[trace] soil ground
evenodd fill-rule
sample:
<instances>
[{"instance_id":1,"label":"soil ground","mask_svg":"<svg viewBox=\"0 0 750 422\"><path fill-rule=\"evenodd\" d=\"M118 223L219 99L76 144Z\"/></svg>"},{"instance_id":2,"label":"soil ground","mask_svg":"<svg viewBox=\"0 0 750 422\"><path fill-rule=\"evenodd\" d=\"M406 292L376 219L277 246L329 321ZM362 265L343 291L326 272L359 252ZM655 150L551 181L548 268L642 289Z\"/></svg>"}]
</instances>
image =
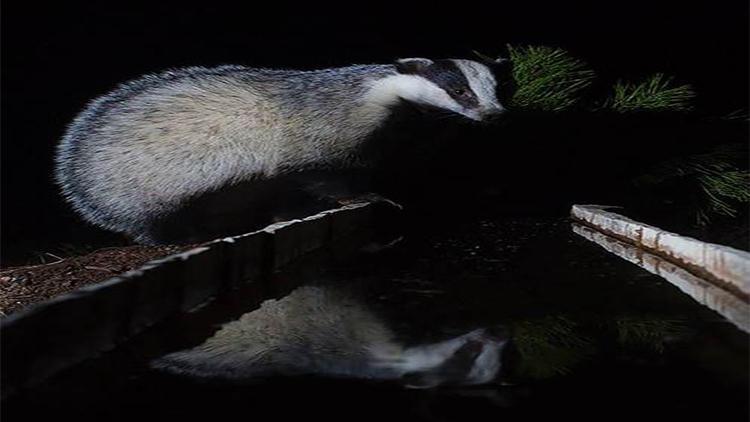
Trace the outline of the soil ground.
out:
<instances>
[{"instance_id":1,"label":"soil ground","mask_svg":"<svg viewBox=\"0 0 750 422\"><path fill-rule=\"evenodd\" d=\"M138 268L149 261L185 250L192 246L139 246L112 247L100 249L85 255L65 258L54 262L37 265L23 266L0 269L0 316L6 316L30 305L74 290L82 286L101 282L126 271Z\"/></svg>"}]
</instances>

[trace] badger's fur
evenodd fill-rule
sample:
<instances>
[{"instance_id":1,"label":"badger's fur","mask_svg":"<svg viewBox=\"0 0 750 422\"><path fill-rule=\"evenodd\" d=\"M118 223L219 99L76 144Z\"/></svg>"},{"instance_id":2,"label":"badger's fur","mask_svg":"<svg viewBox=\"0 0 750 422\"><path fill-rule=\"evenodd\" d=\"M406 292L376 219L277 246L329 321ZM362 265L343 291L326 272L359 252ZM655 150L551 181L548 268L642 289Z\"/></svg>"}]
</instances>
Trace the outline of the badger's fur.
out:
<instances>
[{"instance_id":1,"label":"badger's fur","mask_svg":"<svg viewBox=\"0 0 750 422\"><path fill-rule=\"evenodd\" d=\"M387 324L350 293L327 286L304 286L284 298L265 302L260 308L226 324L210 338L195 348L171 353L152 362L153 367L175 373L205 378L244 380L267 376L306 375L382 380L395 380L414 387L429 387L448 384L462 385L481 384L495 380L501 368L501 355L507 339L493 335L482 328L442 342L408 347L399 342L396 335Z\"/></svg>"},{"instance_id":2,"label":"badger's fur","mask_svg":"<svg viewBox=\"0 0 750 422\"><path fill-rule=\"evenodd\" d=\"M85 219L103 228L127 234L142 242L154 242L150 231L154 223L199 195L241 182L266 179L307 169L344 168L359 165L358 147L387 120L392 109L402 100L450 111L478 121L502 111L495 94L496 82L489 68L478 62L466 60L432 60L415 58L398 60L394 65L365 65L310 71L257 69L240 66L224 66L215 68L193 67L146 76L120 86L112 92L91 102L69 127L58 148L56 159L56 179L67 199Z\"/></svg>"}]
</instances>

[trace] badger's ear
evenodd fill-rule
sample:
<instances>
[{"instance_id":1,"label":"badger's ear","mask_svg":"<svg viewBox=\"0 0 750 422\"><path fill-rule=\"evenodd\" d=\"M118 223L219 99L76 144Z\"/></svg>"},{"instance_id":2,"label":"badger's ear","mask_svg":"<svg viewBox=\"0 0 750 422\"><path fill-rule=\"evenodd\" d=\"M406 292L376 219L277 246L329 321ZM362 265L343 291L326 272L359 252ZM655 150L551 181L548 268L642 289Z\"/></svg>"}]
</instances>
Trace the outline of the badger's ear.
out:
<instances>
[{"instance_id":1,"label":"badger's ear","mask_svg":"<svg viewBox=\"0 0 750 422\"><path fill-rule=\"evenodd\" d=\"M479 58L482 63L490 67L503 67L511 65L511 63L509 59L498 56L497 58L493 58L483 54L475 50L472 50L472 53Z\"/></svg>"},{"instance_id":2,"label":"badger's ear","mask_svg":"<svg viewBox=\"0 0 750 422\"><path fill-rule=\"evenodd\" d=\"M395 64L398 72L404 74L417 74L422 73L425 69L433 64L433 61L425 58L404 58L396 60Z\"/></svg>"}]
</instances>

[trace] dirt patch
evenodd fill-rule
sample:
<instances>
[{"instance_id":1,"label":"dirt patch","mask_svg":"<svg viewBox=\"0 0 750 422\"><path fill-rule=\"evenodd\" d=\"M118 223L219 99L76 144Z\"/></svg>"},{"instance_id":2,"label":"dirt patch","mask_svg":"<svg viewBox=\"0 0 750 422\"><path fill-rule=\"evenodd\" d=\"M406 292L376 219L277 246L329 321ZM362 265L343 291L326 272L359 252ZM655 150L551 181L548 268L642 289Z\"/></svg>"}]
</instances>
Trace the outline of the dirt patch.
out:
<instances>
[{"instance_id":1,"label":"dirt patch","mask_svg":"<svg viewBox=\"0 0 750 422\"><path fill-rule=\"evenodd\" d=\"M188 249L195 245L186 246L136 246L116 247L101 249L82 256L65 258L59 261L40 265L13 267L0 270L0 318L30 305L74 290L82 286L101 282L129 270L137 268L149 261Z\"/></svg>"}]
</instances>

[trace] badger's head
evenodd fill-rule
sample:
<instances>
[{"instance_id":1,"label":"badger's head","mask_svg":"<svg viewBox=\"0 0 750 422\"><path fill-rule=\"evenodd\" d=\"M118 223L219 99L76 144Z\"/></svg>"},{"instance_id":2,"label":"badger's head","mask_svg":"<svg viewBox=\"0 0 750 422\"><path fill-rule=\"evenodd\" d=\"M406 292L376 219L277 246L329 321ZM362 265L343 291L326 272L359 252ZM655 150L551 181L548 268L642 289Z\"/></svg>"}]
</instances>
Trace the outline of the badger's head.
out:
<instances>
[{"instance_id":1,"label":"badger's head","mask_svg":"<svg viewBox=\"0 0 750 422\"><path fill-rule=\"evenodd\" d=\"M424 58L404 58L396 61L395 65L398 73L397 94L400 98L416 104L450 111L464 116L476 121L483 121L502 114L506 109L499 103L497 96L497 81L490 67L480 62L458 59L432 60Z\"/></svg>"}]
</instances>

